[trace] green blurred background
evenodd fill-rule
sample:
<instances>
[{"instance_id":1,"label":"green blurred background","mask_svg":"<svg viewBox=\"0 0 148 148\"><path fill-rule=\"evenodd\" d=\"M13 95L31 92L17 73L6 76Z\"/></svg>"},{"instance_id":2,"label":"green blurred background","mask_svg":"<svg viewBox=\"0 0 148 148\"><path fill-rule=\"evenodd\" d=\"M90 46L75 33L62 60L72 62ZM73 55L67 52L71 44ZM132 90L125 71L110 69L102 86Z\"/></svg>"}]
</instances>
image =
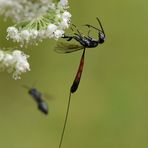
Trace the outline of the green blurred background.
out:
<instances>
[{"instance_id":1,"label":"green blurred background","mask_svg":"<svg viewBox=\"0 0 148 148\"><path fill-rule=\"evenodd\" d=\"M148 23L148 1L144 0L109 0L90 0L80 0L82 1L70 0L70 10L72 14L72 22L79 25L87 23L97 26L96 16L100 17L106 33L106 42L102 45L94 49L88 49L86 55L84 71L78 91L72 97L72 103L65 135L62 147L65 148L91 148L89 147L98 148L147 148L148 146L148 86ZM31 46L23 51L30 55L31 72L23 75L21 80L16 81L12 79L11 75L6 72L0 72L0 148L37 148L46 147L57 148L60 140L70 87L74 78L80 60L81 52L66 55L57 54L53 49L57 41L46 40L35 47ZM47 100L50 110L49 116L45 116L37 110L35 103L28 94L26 89L22 87L23 83L32 86L35 82L38 89L52 96L52 100ZM0 31L0 47L7 47L13 45L10 41L6 41L4 37L6 34L5 30L11 24L10 21L4 23L2 16L0 19L1 24Z\"/></svg>"}]
</instances>

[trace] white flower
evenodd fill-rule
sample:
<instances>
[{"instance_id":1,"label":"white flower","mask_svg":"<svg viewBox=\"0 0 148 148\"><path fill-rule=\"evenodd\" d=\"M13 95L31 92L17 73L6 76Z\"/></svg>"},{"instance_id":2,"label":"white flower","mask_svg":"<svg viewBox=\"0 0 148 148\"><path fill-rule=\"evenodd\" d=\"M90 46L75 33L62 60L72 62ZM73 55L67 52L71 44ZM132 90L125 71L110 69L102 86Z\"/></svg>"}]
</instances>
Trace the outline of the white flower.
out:
<instances>
[{"instance_id":1,"label":"white flower","mask_svg":"<svg viewBox=\"0 0 148 148\"><path fill-rule=\"evenodd\" d=\"M63 36L64 32L63 30L57 30L54 32L55 38L56 39L57 39Z\"/></svg>"},{"instance_id":2,"label":"white flower","mask_svg":"<svg viewBox=\"0 0 148 148\"><path fill-rule=\"evenodd\" d=\"M63 19L61 23L59 24L61 27L61 29L65 29L69 27L69 21L68 23L67 19Z\"/></svg>"},{"instance_id":3,"label":"white flower","mask_svg":"<svg viewBox=\"0 0 148 148\"><path fill-rule=\"evenodd\" d=\"M12 53L13 56L17 57L21 55L23 53L19 50L14 50Z\"/></svg>"},{"instance_id":4,"label":"white flower","mask_svg":"<svg viewBox=\"0 0 148 148\"><path fill-rule=\"evenodd\" d=\"M39 38L41 39L46 37L46 31L44 30L40 30L42 31L38 31Z\"/></svg>"},{"instance_id":5,"label":"white flower","mask_svg":"<svg viewBox=\"0 0 148 148\"><path fill-rule=\"evenodd\" d=\"M30 32L28 30L24 30L20 32L20 36L22 39L23 40L29 41L30 36L31 36Z\"/></svg>"},{"instance_id":6,"label":"white flower","mask_svg":"<svg viewBox=\"0 0 148 148\"><path fill-rule=\"evenodd\" d=\"M3 64L7 67L10 65L12 65L14 63L13 56L10 54L6 53L3 60Z\"/></svg>"},{"instance_id":7,"label":"white flower","mask_svg":"<svg viewBox=\"0 0 148 148\"><path fill-rule=\"evenodd\" d=\"M28 63L24 61L19 61L21 62L16 63L16 70L20 72L27 72L25 71L30 70L30 67Z\"/></svg>"},{"instance_id":8,"label":"white flower","mask_svg":"<svg viewBox=\"0 0 148 148\"><path fill-rule=\"evenodd\" d=\"M54 24L49 24L47 29L47 33L46 33L49 38L53 38L54 37L54 33L57 29L58 27Z\"/></svg>"},{"instance_id":9,"label":"white flower","mask_svg":"<svg viewBox=\"0 0 148 148\"><path fill-rule=\"evenodd\" d=\"M26 16L22 17L23 21L18 23L14 26L8 27L7 32L7 39L11 39L15 42L19 42L22 46L26 44L37 44L38 41L41 41L46 38L50 38L57 39L61 37L64 33L65 29L69 27L71 15L67 10L68 2L67 0L61 0L57 3L52 2L52 0L42 0L34 1L22 0L24 1L18 0L12 0L15 2L19 1L19 5L23 8L16 10L20 12L17 14L20 14L21 12L21 9L25 9L28 13L23 13Z\"/></svg>"},{"instance_id":10,"label":"white flower","mask_svg":"<svg viewBox=\"0 0 148 148\"><path fill-rule=\"evenodd\" d=\"M61 5L63 6L67 6L68 4L68 0L60 0Z\"/></svg>"},{"instance_id":11,"label":"white flower","mask_svg":"<svg viewBox=\"0 0 148 148\"><path fill-rule=\"evenodd\" d=\"M71 15L68 11L66 11L62 14L62 18L65 19L70 19Z\"/></svg>"},{"instance_id":12,"label":"white flower","mask_svg":"<svg viewBox=\"0 0 148 148\"><path fill-rule=\"evenodd\" d=\"M57 30L57 26L54 24L49 24L47 30L48 28L48 31L52 33L56 31Z\"/></svg>"},{"instance_id":13,"label":"white flower","mask_svg":"<svg viewBox=\"0 0 148 148\"><path fill-rule=\"evenodd\" d=\"M6 38L8 39L11 38L15 41L18 42L20 41L20 37L18 33L18 29L12 26L13 27L9 27L8 26L7 31L8 34Z\"/></svg>"},{"instance_id":14,"label":"white flower","mask_svg":"<svg viewBox=\"0 0 148 148\"><path fill-rule=\"evenodd\" d=\"M13 27L9 27L8 26L7 31L9 35L9 36L13 37L11 36L16 36L18 33L18 29L12 26Z\"/></svg>"},{"instance_id":15,"label":"white flower","mask_svg":"<svg viewBox=\"0 0 148 148\"><path fill-rule=\"evenodd\" d=\"M16 79L20 79L21 72L22 73L29 71L30 71L30 67L28 62L27 59L29 56L24 54L22 51L17 50L11 51L13 52L4 51L0 49L0 56L3 55L3 57L0 61L0 66L2 70L6 69L9 73L13 72L13 78Z\"/></svg>"},{"instance_id":16,"label":"white flower","mask_svg":"<svg viewBox=\"0 0 148 148\"><path fill-rule=\"evenodd\" d=\"M37 38L38 34L38 31L34 29L30 30L30 37L33 39Z\"/></svg>"},{"instance_id":17,"label":"white flower","mask_svg":"<svg viewBox=\"0 0 148 148\"><path fill-rule=\"evenodd\" d=\"M62 20L60 24L61 28L64 29L68 28L70 23L71 14L67 11L66 11L62 14L61 18Z\"/></svg>"},{"instance_id":18,"label":"white flower","mask_svg":"<svg viewBox=\"0 0 148 148\"><path fill-rule=\"evenodd\" d=\"M34 18L47 12L49 7L50 7L51 4L52 6L52 0L35 0L37 1L33 0L0 0L0 13L4 15L5 17L9 17L13 19L12 20L16 22L16 21L18 22L24 20L32 20Z\"/></svg>"}]
</instances>

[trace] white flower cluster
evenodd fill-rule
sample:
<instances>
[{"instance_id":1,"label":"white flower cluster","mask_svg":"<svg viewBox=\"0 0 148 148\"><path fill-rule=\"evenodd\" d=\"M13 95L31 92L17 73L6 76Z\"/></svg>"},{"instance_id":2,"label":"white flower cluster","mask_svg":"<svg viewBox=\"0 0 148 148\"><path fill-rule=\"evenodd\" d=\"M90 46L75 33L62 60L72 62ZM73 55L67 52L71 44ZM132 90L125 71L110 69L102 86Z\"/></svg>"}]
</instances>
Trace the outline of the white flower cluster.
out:
<instances>
[{"instance_id":1,"label":"white flower cluster","mask_svg":"<svg viewBox=\"0 0 148 148\"><path fill-rule=\"evenodd\" d=\"M44 14L42 13L46 13L49 7L51 7L52 3L52 0L0 0L0 14L4 15L6 18L9 17L15 22L18 22L24 20L30 20L38 16Z\"/></svg>"},{"instance_id":2,"label":"white flower cluster","mask_svg":"<svg viewBox=\"0 0 148 148\"><path fill-rule=\"evenodd\" d=\"M0 68L1 70L5 70L6 69L9 73L13 72L13 78L16 79L20 79L20 74L25 72L30 71L30 67L28 62L27 59L29 56L24 54L22 51L17 50L11 51L13 52L9 51L5 51L1 49L0 50Z\"/></svg>"},{"instance_id":3,"label":"white flower cluster","mask_svg":"<svg viewBox=\"0 0 148 148\"><path fill-rule=\"evenodd\" d=\"M7 28L7 39L11 39L15 42L17 42L21 44L21 46L28 44L37 44L38 41L41 41L46 38L52 38L56 40L64 35L64 30L68 28L70 24L71 14L67 11L68 7L68 0L0 0L0 15L6 16L4 17L7 18L11 18L15 23L16 24ZM29 56L24 54L22 51L16 50L10 51L9 49L8 51L0 49L0 70L6 70L11 73L13 73L13 78L16 79L20 79L21 72L22 73L26 73L24 72L30 71L30 66L27 60Z\"/></svg>"},{"instance_id":4,"label":"white flower cluster","mask_svg":"<svg viewBox=\"0 0 148 148\"><path fill-rule=\"evenodd\" d=\"M63 36L64 32L65 29L69 27L71 15L67 10L68 6L68 1L66 0L60 0L58 3L52 2L48 0L38 0L33 3L35 3L42 2L42 6L39 10L42 9L42 11L38 11L38 10L33 4L31 7L29 4L28 8L29 6L28 10L32 10L28 12L30 13L22 13L28 17L22 17L25 18L25 21L22 21L13 26L7 28L7 39L11 39L15 42L17 42L21 43L22 47L25 44L32 43L36 43L37 41L41 41L46 38L53 38L57 40L59 38ZM20 19L17 15L17 20L21 20ZM11 1L13 0L9 0L7 1ZM22 1L26 1L28 0L24 0ZM12 1L17 1L15 0L14 0ZM37 10L38 12L38 13L36 12ZM31 12L32 14L32 15L30 14ZM20 1L22 0L18 0ZM44 6L43 4L44 2Z\"/></svg>"}]
</instances>

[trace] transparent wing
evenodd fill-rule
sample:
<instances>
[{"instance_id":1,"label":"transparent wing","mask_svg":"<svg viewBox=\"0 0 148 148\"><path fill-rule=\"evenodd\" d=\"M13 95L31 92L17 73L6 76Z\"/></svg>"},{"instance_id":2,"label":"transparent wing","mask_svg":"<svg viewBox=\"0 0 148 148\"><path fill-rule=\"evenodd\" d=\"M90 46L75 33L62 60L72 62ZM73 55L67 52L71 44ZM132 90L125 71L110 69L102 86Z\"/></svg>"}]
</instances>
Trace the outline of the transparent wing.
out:
<instances>
[{"instance_id":1,"label":"transparent wing","mask_svg":"<svg viewBox=\"0 0 148 148\"><path fill-rule=\"evenodd\" d=\"M81 50L81 49L85 49L84 48L82 45L72 44L63 42L59 42L56 44L55 51L58 53L69 53Z\"/></svg>"},{"instance_id":2,"label":"transparent wing","mask_svg":"<svg viewBox=\"0 0 148 148\"><path fill-rule=\"evenodd\" d=\"M53 96L50 94L44 92L42 95L44 96L41 96L45 99L43 100L50 100L51 101L55 99L54 96Z\"/></svg>"}]
</instances>

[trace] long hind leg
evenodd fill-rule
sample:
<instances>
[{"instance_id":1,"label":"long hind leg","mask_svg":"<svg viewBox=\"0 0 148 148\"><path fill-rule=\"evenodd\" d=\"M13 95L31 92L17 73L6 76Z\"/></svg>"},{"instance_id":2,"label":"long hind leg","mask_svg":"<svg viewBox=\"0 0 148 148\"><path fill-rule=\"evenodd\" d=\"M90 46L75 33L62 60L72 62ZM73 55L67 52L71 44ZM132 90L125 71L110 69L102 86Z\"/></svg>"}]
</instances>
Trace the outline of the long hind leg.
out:
<instances>
[{"instance_id":1,"label":"long hind leg","mask_svg":"<svg viewBox=\"0 0 148 148\"><path fill-rule=\"evenodd\" d=\"M76 25L72 24L72 26L76 28L77 34L71 26L71 28L72 32L73 30L74 36L67 35L63 34L65 35L61 38L64 38L68 40L66 41L71 41L73 39L78 40L83 38L83 36L79 30L77 29Z\"/></svg>"},{"instance_id":2,"label":"long hind leg","mask_svg":"<svg viewBox=\"0 0 148 148\"><path fill-rule=\"evenodd\" d=\"M88 38L91 39L93 38L90 36L90 30L91 32L90 27L87 23L86 25L81 25L84 26L85 26L89 28L87 35Z\"/></svg>"},{"instance_id":3,"label":"long hind leg","mask_svg":"<svg viewBox=\"0 0 148 148\"><path fill-rule=\"evenodd\" d=\"M72 24L73 27L75 27L75 28L77 32L76 34L74 31L74 30L71 26L71 29L74 33L74 34L82 37L82 33L80 32L76 26L77 25Z\"/></svg>"},{"instance_id":4,"label":"long hind leg","mask_svg":"<svg viewBox=\"0 0 148 148\"><path fill-rule=\"evenodd\" d=\"M74 24L71 25L74 26L76 28L77 32L78 33L74 32L74 29L72 27L70 28L73 32L74 34L74 35L78 36L82 38L82 36L80 32ZM75 39L75 36L63 35L65 36L61 37L67 39L67 41L71 41L74 37Z\"/></svg>"}]
</instances>

